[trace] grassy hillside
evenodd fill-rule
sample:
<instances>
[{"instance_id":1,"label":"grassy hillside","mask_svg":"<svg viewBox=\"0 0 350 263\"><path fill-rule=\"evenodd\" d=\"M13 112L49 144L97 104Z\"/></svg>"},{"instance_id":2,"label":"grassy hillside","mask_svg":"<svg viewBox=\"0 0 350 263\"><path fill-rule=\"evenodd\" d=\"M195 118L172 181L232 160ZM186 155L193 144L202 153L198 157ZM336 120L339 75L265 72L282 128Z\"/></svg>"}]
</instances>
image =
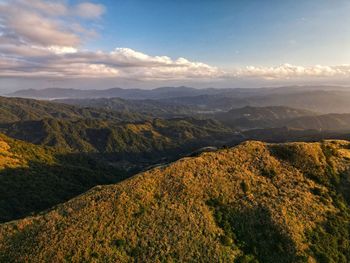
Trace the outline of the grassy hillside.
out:
<instances>
[{"instance_id":1,"label":"grassy hillside","mask_svg":"<svg viewBox=\"0 0 350 263\"><path fill-rule=\"evenodd\" d=\"M41 211L59 203L63 202L81 193L98 184L105 184L117 182L126 177L126 173L82 155L57 155L53 149L34 145L11 139L1 134L0 135L0 222L2 222L26 216L34 212Z\"/></svg>"},{"instance_id":2,"label":"grassy hillside","mask_svg":"<svg viewBox=\"0 0 350 263\"><path fill-rule=\"evenodd\" d=\"M215 262L341 262L350 262L349 233L350 142L345 141L325 141L317 143L266 144L259 142L247 142L237 147L204 154L194 158L186 158L169 165L148 171L115 185L97 187L84 194L41 215L0 225L0 261L5 262Z\"/></svg>"}]
</instances>

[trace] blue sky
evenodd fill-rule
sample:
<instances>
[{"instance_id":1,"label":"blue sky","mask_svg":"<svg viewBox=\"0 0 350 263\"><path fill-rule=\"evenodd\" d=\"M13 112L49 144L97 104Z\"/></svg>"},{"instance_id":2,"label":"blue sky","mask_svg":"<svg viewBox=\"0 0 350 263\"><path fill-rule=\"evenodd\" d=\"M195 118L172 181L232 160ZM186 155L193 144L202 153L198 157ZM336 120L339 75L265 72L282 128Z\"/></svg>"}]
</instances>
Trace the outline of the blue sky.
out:
<instances>
[{"instance_id":1,"label":"blue sky","mask_svg":"<svg viewBox=\"0 0 350 263\"><path fill-rule=\"evenodd\" d=\"M50 85L85 88L107 88L115 86L130 87L151 87L177 85L187 85L199 87L231 87L319 83L348 85L350 78L350 0L244 0L238 1L230 0L94 0L0 0L0 90L18 89L24 85L28 87L46 87Z\"/></svg>"},{"instance_id":2,"label":"blue sky","mask_svg":"<svg viewBox=\"0 0 350 263\"><path fill-rule=\"evenodd\" d=\"M91 48L109 50L117 46L130 48L154 55L161 54L176 57L183 56L192 60L198 60L219 66L268 65L287 63L307 65L318 64L340 64L347 63L350 58L350 1L312 0L296 0L292 1L266 0L235 1L225 0L186 0L155 0L151 1L139 0L122 1L118 0L98 1L105 5L107 11L103 20L100 38L88 44Z\"/></svg>"}]
</instances>

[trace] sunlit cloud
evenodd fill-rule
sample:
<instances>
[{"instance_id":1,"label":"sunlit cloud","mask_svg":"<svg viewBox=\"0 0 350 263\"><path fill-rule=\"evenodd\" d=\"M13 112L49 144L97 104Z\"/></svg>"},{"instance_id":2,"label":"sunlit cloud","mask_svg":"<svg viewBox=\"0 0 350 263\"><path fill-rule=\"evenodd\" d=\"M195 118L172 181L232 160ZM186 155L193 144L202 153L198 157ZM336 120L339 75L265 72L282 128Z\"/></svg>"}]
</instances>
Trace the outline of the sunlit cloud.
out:
<instances>
[{"instance_id":1,"label":"sunlit cloud","mask_svg":"<svg viewBox=\"0 0 350 263\"><path fill-rule=\"evenodd\" d=\"M76 5L69 5L67 1L22 0L0 1L0 76L18 78L22 77L65 78L111 78L143 80L205 80L230 80L255 78L267 80L280 80L298 78L323 78L350 77L350 65L323 66L319 65L305 67L286 64L271 67L253 66L242 67L231 70L225 70L202 62L192 61L182 57L174 58L162 55L151 55L128 48L116 48L110 51L93 51L84 49L84 43L87 39L96 37L97 32L89 26L89 21L100 19L107 10L103 5L87 2L83 2Z\"/></svg>"},{"instance_id":2,"label":"sunlit cloud","mask_svg":"<svg viewBox=\"0 0 350 263\"><path fill-rule=\"evenodd\" d=\"M248 66L237 70L234 74L235 77L259 77L270 80L277 79L305 78L316 77L314 78L323 77L350 77L350 65L345 65L325 66L321 65L309 66L297 66L289 64L284 64L274 67L266 67Z\"/></svg>"},{"instance_id":3,"label":"sunlit cloud","mask_svg":"<svg viewBox=\"0 0 350 263\"><path fill-rule=\"evenodd\" d=\"M80 16L81 17L93 19L101 17L105 11L105 7L103 5L90 3L88 2L84 2L86 3L81 3L76 6L74 11L76 15Z\"/></svg>"}]
</instances>

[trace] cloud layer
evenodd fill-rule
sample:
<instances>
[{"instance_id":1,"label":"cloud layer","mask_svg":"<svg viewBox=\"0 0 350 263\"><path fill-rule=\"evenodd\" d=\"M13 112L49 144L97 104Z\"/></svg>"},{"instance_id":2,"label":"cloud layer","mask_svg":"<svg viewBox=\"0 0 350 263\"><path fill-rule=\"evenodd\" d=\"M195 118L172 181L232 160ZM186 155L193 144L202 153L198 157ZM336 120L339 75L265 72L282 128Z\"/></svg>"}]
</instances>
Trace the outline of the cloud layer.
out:
<instances>
[{"instance_id":1,"label":"cloud layer","mask_svg":"<svg viewBox=\"0 0 350 263\"><path fill-rule=\"evenodd\" d=\"M303 66L297 66L289 64L284 64L274 67L260 67L250 66L240 69L236 70L234 74L237 77L260 77L268 80L279 79L304 78L317 77L319 78L322 77L350 77L350 65L325 66L319 65L305 67Z\"/></svg>"},{"instance_id":2,"label":"cloud layer","mask_svg":"<svg viewBox=\"0 0 350 263\"><path fill-rule=\"evenodd\" d=\"M262 67L250 66L226 71L204 63L190 61L184 58L173 59L166 56L152 56L127 48L117 48L108 52L84 50L84 43L97 35L92 25L102 17L106 10L104 6L86 1L76 5L69 5L67 1L21 0L0 0L0 77L11 77L15 78L26 77L59 78L118 78L144 80L209 80L255 78L271 80L277 79L339 77L350 77L350 65L330 66L320 66L320 65L305 67L286 64L274 67Z\"/></svg>"}]
</instances>

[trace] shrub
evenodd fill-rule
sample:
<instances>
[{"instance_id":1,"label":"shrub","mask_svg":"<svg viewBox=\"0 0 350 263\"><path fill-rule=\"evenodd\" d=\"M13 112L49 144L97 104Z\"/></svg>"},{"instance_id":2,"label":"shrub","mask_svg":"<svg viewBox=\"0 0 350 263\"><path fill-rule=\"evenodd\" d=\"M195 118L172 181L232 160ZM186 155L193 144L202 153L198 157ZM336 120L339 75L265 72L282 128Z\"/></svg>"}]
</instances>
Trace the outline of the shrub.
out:
<instances>
[{"instance_id":1,"label":"shrub","mask_svg":"<svg viewBox=\"0 0 350 263\"><path fill-rule=\"evenodd\" d=\"M117 239L113 241L112 244L117 248L121 248L125 246L126 242L125 240L121 239Z\"/></svg>"},{"instance_id":2,"label":"shrub","mask_svg":"<svg viewBox=\"0 0 350 263\"><path fill-rule=\"evenodd\" d=\"M248 193L250 189L250 187L248 183L244 181L242 181L241 184L241 188L244 193Z\"/></svg>"},{"instance_id":3,"label":"shrub","mask_svg":"<svg viewBox=\"0 0 350 263\"><path fill-rule=\"evenodd\" d=\"M277 174L277 172L272 168L263 168L261 172L262 176L266 177L271 178L275 177Z\"/></svg>"}]
</instances>

